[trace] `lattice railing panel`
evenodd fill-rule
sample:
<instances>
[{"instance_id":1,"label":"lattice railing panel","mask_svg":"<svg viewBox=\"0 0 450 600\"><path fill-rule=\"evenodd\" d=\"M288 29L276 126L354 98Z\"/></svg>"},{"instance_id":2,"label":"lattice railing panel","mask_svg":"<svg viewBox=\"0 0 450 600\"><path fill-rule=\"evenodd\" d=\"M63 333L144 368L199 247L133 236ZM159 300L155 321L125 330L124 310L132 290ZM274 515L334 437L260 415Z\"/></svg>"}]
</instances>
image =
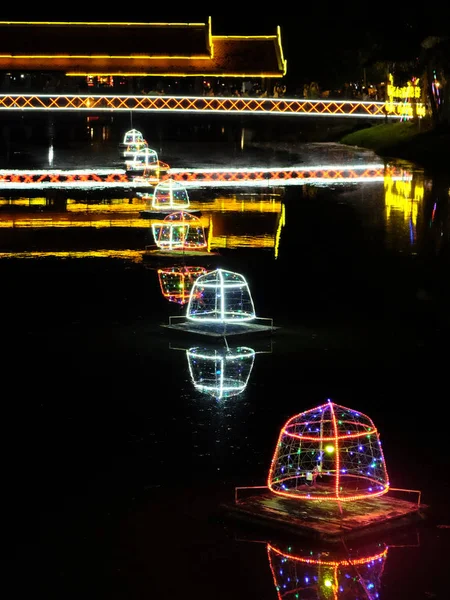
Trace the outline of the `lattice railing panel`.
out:
<instances>
[{"instance_id":1,"label":"lattice railing panel","mask_svg":"<svg viewBox=\"0 0 450 600\"><path fill-rule=\"evenodd\" d=\"M401 116L408 118L404 103L363 102L351 101L262 98L185 97L152 96L63 95L0 95L0 110L74 110L97 111L173 111L237 113L270 114L308 116L339 116L379 118L397 118Z\"/></svg>"}]
</instances>

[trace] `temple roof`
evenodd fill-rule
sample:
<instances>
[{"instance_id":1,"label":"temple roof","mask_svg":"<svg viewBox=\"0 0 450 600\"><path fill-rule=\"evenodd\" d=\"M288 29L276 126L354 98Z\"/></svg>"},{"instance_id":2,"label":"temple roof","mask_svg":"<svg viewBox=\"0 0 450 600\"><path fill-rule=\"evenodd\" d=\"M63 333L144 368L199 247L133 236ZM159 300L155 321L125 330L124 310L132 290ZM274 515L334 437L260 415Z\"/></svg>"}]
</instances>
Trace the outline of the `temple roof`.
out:
<instances>
[{"instance_id":1,"label":"temple roof","mask_svg":"<svg viewBox=\"0 0 450 600\"><path fill-rule=\"evenodd\" d=\"M208 45L208 24L162 24L140 23L48 23L0 22L0 55L27 56L63 55L76 56L104 55L123 56L137 55L160 56L197 56L210 57Z\"/></svg>"},{"instance_id":2,"label":"temple roof","mask_svg":"<svg viewBox=\"0 0 450 600\"><path fill-rule=\"evenodd\" d=\"M202 24L102 23L46 23L0 22L0 70L47 71L61 71L68 75L114 75L205 76L253 76L280 77L286 73L279 28L274 36L212 36L210 21Z\"/></svg>"}]
</instances>

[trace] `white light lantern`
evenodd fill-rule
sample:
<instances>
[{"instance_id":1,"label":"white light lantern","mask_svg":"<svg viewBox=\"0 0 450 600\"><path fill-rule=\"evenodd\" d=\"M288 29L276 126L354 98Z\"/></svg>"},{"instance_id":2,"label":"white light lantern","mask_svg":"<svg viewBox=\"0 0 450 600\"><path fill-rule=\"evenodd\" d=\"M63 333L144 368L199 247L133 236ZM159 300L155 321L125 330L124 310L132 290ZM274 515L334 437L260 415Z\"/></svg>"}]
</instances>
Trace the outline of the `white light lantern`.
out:
<instances>
[{"instance_id":1,"label":"white light lantern","mask_svg":"<svg viewBox=\"0 0 450 600\"><path fill-rule=\"evenodd\" d=\"M211 349L195 347L187 350L187 357L190 375L195 388L201 392L218 399L222 399L238 395L245 390L254 364L255 352L252 348L244 347Z\"/></svg>"},{"instance_id":2,"label":"white light lantern","mask_svg":"<svg viewBox=\"0 0 450 600\"><path fill-rule=\"evenodd\" d=\"M221 269L217 269L197 278L192 288L187 310L187 320L220 323L238 323L252 320L256 318L253 301L247 281L241 274Z\"/></svg>"}]
</instances>

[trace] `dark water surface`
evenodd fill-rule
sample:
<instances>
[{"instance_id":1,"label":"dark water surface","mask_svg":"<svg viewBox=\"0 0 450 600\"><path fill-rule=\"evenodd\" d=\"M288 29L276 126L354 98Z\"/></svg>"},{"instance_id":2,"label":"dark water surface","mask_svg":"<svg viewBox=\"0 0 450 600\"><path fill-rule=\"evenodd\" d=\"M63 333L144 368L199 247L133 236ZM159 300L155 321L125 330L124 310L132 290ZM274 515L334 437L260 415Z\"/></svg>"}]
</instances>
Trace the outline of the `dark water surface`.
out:
<instances>
[{"instance_id":1,"label":"dark water surface","mask_svg":"<svg viewBox=\"0 0 450 600\"><path fill-rule=\"evenodd\" d=\"M163 297L157 271L158 265L142 252L151 241L150 224L138 216L143 202L133 193L116 193L0 191L0 269L2 281L2 329L4 486L8 565L15 578L14 596L141 598L292 598L448 599L447 570L450 544L448 423L449 247L449 184L410 165L397 165L400 180L387 174L381 181L335 182L268 188L192 189L189 196L208 221L211 250L218 253L213 264L245 275L259 316L272 317L280 330L271 338L227 343L251 347L257 353L243 392L224 399L200 391L189 367L188 350L206 343L170 334L160 325L186 308ZM422 490L422 501L430 506L430 517L422 524L359 542L360 571L345 563L348 549L343 546L329 559L341 564L338 574L277 554L276 548L300 559L311 554L307 541L247 530L219 518L219 503L233 500L235 486L264 485L279 431L288 418L329 399L369 415L379 429L392 487ZM175 167L360 164L382 162L370 153L349 150L333 144L297 146L297 153L231 143L177 143L161 141L161 158ZM56 150L50 166L45 148L30 153L34 167L120 166L115 139ZM339 579L334 597L324 578L329 575ZM363 558L379 557L367 567Z\"/></svg>"}]
</instances>

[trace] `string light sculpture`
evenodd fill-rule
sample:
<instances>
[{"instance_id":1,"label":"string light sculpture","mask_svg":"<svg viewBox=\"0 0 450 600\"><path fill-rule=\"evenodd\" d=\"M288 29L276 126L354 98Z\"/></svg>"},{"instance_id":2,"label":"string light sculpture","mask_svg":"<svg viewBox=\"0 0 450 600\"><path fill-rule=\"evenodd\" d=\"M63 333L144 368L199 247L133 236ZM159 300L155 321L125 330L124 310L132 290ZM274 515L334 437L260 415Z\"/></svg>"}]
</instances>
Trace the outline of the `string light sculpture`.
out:
<instances>
[{"instance_id":1,"label":"string light sculpture","mask_svg":"<svg viewBox=\"0 0 450 600\"><path fill-rule=\"evenodd\" d=\"M389 481L379 435L371 419L362 413L346 408L328 400L325 404L299 414L289 419L281 430L271 464L268 477L268 487L273 493L289 498L312 500L354 501L384 494L389 490Z\"/></svg>"},{"instance_id":2,"label":"string light sculpture","mask_svg":"<svg viewBox=\"0 0 450 600\"><path fill-rule=\"evenodd\" d=\"M219 400L235 396L243 392L247 386L255 358L255 352L252 348L246 347L228 348L230 347L213 349L195 347L187 350L187 357L190 375L195 388L201 392L209 395Z\"/></svg>"},{"instance_id":3,"label":"string light sculpture","mask_svg":"<svg viewBox=\"0 0 450 600\"><path fill-rule=\"evenodd\" d=\"M179 182L172 179L167 179L157 184L154 191L151 207L154 209L171 209L176 210L188 208L190 204L189 196L185 187Z\"/></svg>"},{"instance_id":4,"label":"string light sculpture","mask_svg":"<svg viewBox=\"0 0 450 600\"><path fill-rule=\"evenodd\" d=\"M192 287L196 279L201 275L207 273L207 269L203 267L191 266L176 266L158 270L158 276L161 289L163 295L167 300L183 305L188 302Z\"/></svg>"},{"instance_id":5,"label":"string light sculpture","mask_svg":"<svg viewBox=\"0 0 450 600\"><path fill-rule=\"evenodd\" d=\"M156 222L152 224L152 231L156 246L163 250L201 250L207 248L207 239L204 228L199 218L185 211L179 211L167 215L162 222Z\"/></svg>"},{"instance_id":6,"label":"string light sculpture","mask_svg":"<svg viewBox=\"0 0 450 600\"><path fill-rule=\"evenodd\" d=\"M122 145L127 147L128 146L134 144L140 144L145 142L144 136L143 136L142 132L141 132L136 129L132 129L126 132L125 132L123 140Z\"/></svg>"},{"instance_id":7,"label":"string light sculpture","mask_svg":"<svg viewBox=\"0 0 450 600\"><path fill-rule=\"evenodd\" d=\"M269 563L279 600L290 600L296 598L313 598L319 600L354 600L358 598L375 599L379 597L381 586L381 581L387 557L388 547L383 543L378 543L362 549L349 555L334 551L319 552L289 548L283 549L273 544L268 544L267 548Z\"/></svg>"},{"instance_id":8,"label":"string light sculpture","mask_svg":"<svg viewBox=\"0 0 450 600\"><path fill-rule=\"evenodd\" d=\"M160 165L157 152L149 147L145 146L139 150L135 151L132 155L131 159L126 161L126 169L129 171L143 171L158 170Z\"/></svg>"},{"instance_id":9,"label":"string light sculpture","mask_svg":"<svg viewBox=\"0 0 450 600\"><path fill-rule=\"evenodd\" d=\"M123 152L123 157L127 159L128 158L133 158L136 154L138 152L148 147L148 144L146 140L143 140L145 141L132 143L127 146Z\"/></svg>"},{"instance_id":10,"label":"string light sculpture","mask_svg":"<svg viewBox=\"0 0 450 600\"><path fill-rule=\"evenodd\" d=\"M253 301L247 281L241 274L221 269L217 269L199 277L195 282L191 292L186 315L187 319L206 322L225 323L232 323L248 321L256 318Z\"/></svg>"}]
</instances>

